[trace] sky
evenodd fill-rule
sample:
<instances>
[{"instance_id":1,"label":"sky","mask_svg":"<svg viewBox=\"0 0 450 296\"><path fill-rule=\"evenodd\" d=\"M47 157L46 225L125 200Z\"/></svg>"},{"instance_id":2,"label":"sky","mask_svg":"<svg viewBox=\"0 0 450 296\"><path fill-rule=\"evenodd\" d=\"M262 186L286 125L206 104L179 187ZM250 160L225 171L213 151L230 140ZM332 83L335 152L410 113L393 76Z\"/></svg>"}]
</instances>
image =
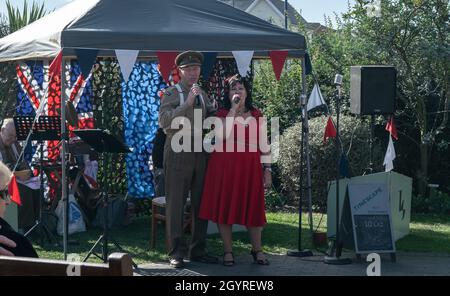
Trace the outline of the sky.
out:
<instances>
[{"instance_id":1,"label":"sky","mask_svg":"<svg viewBox=\"0 0 450 296\"><path fill-rule=\"evenodd\" d=\"M300 12L303 17L309 22L316 22L320 23L324 25L324 15L331 17L332 22L334 23L334 12L338 13L338 15L348 11L348 1L350 4L354 4L356 0L288 0L288 3L292 5L296 10Z\"/></svg>"},{"instance_id":2,"label":"sky","mask_svg":"<svg viewBox=\"0 0 450 296\"><path fill-rule=\"evenodd\" d=\"M347 11L348 1L353 4L356 0L288 0L289 3L300 12L301 11L302 16L309 22L318 22L324 24L324 15L330 16L333 22L334 20L334 16L333 12L340 14ZM52 10L56 8L60 7L72 0L35 0L39 3L45 2L45 6L48 10ZM6 13L6 0L0 0L0 11L4 16ZM23 0L9 0L15 6L23 7ZM28 0L29 4L33 0Z\"/></svg>"}]
</instances>

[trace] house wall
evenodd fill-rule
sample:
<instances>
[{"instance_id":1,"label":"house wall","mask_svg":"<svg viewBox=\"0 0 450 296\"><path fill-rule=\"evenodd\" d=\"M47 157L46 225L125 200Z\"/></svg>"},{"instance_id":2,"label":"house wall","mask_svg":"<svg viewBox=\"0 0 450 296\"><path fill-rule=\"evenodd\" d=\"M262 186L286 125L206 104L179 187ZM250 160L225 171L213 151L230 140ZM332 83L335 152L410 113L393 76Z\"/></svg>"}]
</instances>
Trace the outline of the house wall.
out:
<instances>
[{"instance_id":1,"label":"house wall","mask_svg":"<svg viewBox=\"0 0 450 296\"><path fill-rule=\"evenodd\" d=\"M272 6L268 4L266 0L256 0L257 2L253 7L249 7L252 8L247 12L262 19L270 22L275 25L282 27L284 27L284 18L280 17L280 14L275 11L274 10Z\"/></svg>"}]
</instances>

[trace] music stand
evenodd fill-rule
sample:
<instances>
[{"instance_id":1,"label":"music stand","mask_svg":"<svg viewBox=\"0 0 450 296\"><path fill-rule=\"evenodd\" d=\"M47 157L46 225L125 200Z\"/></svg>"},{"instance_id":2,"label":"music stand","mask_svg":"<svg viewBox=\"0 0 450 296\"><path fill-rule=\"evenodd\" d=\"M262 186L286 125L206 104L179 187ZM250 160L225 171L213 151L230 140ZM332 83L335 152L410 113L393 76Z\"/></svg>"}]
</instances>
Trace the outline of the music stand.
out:
<instances>
[{"instance_id":1,"label":"music stand","mask_svg":"<svg viewBox=\"0 0 450 296\"><path fill-rule=\"evenodd\" d=\"M35 122L35 116L14 116L13 118L16 131L17 140L24 141L22 140L27 140L31 129L32 130L30 140L37 140L40 146L40 162L39 166L40 170L40 193L39 212L39 216L34 226L23 235L27 237L35 230L39 228L45 233L49 242L55 241L55 245L59 246L58 241L48 227L46 223L42 219L44 199L44 180L43 176L44 172L43 165L43 141L59 140L61 136L60 131L60 124L61 120L59 116L39 116L37 122ZM43 245L43 239L41 236L41 245ZM51 214L49 211L47 214Z\"/></svg>"},{"instance_id":2,"label":"music stand","mask_svg":"<svg viewBox=\"0 0 450 296\"><path fill-rule=\"evenodd\" d=\"M106 166L106 158L104 153L127 153L131 152L128 147L117 139L106 130L96 129L85 129L81 130L75 130L74 133L97 152L102 154L103 162L103 170ZM111 237L109 237L108 230L108 203L109 199L106 178L101 191L103 202L104 211L103 222L103 232L88 253L83 262L87 261L91 254L103 260L106 264L108 255L108 240L110 239L113 244L122 252L125 250ZM93 252L97 246L102 241L102 257Z\"/></svg>"}]
</instances>

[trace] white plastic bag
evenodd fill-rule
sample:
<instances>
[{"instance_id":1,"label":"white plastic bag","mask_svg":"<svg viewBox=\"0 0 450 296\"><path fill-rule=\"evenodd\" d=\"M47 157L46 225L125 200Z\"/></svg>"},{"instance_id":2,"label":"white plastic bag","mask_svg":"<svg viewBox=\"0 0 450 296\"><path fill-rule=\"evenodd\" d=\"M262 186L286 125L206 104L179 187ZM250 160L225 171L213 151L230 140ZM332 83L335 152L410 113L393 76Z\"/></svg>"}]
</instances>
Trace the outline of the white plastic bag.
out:
<instances>
[{"instance_id":1,"label":"white plastic bag","mask_svg":"<svg viewBox=\"0 0 450 296\"><path fill-rule=\"evenodd\" d=\"M82 232L86 231L86 227L81 210L73 194L69 194L69 213L68 220L69 228L68 232L71 234L78 232ZM63 215L64 209L62 199L58 203L56 210L55 208L55 213L58 217L57 232L59 235L63 235Z\"/></svg>"}]
</instances>

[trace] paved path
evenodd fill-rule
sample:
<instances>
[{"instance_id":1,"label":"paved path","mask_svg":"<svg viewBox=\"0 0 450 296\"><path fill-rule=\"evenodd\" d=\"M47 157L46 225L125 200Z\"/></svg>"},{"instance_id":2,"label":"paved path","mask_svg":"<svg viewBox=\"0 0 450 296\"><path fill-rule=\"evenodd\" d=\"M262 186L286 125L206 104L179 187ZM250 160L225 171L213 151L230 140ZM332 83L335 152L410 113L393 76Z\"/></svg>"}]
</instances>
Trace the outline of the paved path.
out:
<instances>
[{"instance_id":1,"label":"paved path","mask_svg":"<svg viewBox=\"0 0 450 296\"><path fill-rule=\"evenodd\" d=\"M358 262L353 254L346 254L347 257L353 259L353 264L341 266L323 264L323 254L316 254L312 257L299 258L282 255L268 255L271 264L268 266L262 266L252 263L252 259L250 255L243 255L236 257L236 264L232 267L226 267L220 264L205 264L187 261L184 269L175 269L164 263L153 263L143 264L139 266L140 270L136 271L135 275L182 276L193 276L197 275L216 276L365 276L369 263L362 260ZM397 260L395 263L390 261L390 255L381 255L381 276L450 276L450 254L414 253L397 253Z\"/></svg>"}]
</instances>

